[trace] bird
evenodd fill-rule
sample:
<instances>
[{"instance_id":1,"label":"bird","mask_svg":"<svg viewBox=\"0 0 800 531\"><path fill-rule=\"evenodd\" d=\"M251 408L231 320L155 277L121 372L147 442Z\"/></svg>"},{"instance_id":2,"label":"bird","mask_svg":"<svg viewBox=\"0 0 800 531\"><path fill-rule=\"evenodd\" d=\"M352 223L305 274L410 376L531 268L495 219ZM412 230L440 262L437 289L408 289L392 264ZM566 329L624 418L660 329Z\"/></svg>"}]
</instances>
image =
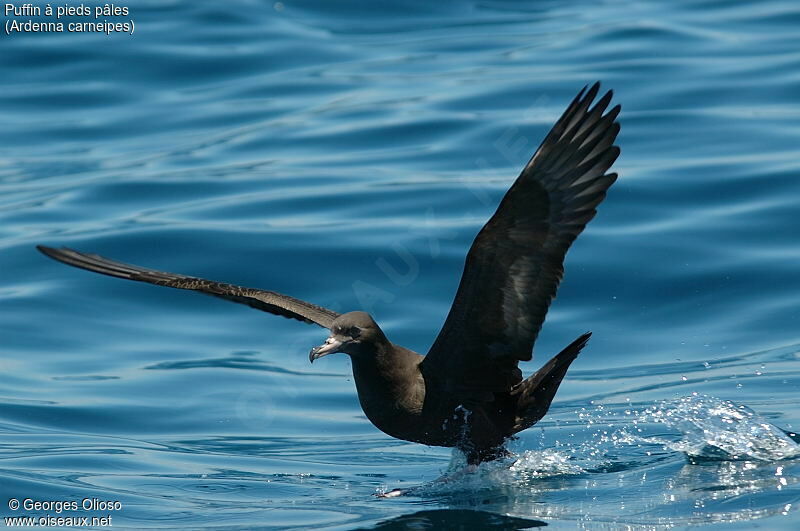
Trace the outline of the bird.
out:
<instances>
[{"instance_id":1,"label":"bird","mask_svg":"<svg viewBox=\"0 0 800 531\"><path fill-rule=\"evenodd\" d=\"M618 174L607 172L621 152L614 143L619 132L620 104L608 109L613 96L611 89L598 99L600 82L582 88L556 122L500 202L498 208L476 236L466 256L461 280L445 322L425 356L391 342L372 316L362 310L340 313L287 295L141 267L66 248L36 247L44 254L67 265L114 277L203 293L281 316L328 328L330 337L309 352L310 362L335 353L344 353L350 358L358 399L366 416L381 432L405 441L460 449L470 466L508 456L506 442L544 418L567 371L590 338L591 332L583 333L529 377L524 378L518 363L531 360L534 344L563 275L563 263L568 249L595 214Z\"/></svg>"}]
</instances>

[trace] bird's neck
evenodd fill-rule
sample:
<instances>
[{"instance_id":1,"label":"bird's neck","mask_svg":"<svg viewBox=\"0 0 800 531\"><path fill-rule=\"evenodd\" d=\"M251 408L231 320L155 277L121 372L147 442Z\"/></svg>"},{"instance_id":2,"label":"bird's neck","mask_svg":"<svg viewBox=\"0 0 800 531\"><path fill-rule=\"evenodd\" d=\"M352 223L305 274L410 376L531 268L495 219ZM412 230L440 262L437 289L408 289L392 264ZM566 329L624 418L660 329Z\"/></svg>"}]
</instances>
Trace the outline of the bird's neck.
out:
<instances>
[{"instance_id":1,"label":"bird's neck","mask_svg":"<svg viewBox=\"0 0 800 531\"><path fill-rule=\"evenodd\" d=\"M424 384L418 366L422 356L402 347L396 346L386 340L385 344L377 344L374 354L363 356L352 356L352 365L354 378L362 408L371 422L384 432L396 437L406 438L396 430L402 430L413 423L420 412L424 399Z\"/></svg>"}]
</instances>

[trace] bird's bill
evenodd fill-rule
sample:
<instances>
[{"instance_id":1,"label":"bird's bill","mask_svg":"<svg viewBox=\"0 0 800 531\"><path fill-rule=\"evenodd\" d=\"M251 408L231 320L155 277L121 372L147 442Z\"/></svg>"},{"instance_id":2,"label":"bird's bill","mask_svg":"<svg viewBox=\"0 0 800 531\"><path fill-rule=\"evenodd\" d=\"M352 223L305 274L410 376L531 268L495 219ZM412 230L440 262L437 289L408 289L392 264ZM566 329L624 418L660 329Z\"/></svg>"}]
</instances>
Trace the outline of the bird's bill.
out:
<instances>
[{"instance_id":1,"label":"bird's bill","mask_svg":"<svg viewBox=\"0 0 800 531\"><path fill-rule=\"evenodd\" d=\"M330 335L324 344L313 348L309 354L309 359L312 364L317 359L333 353L340 352L340 348L344 343Z\"/></svg>"}]
</instances>

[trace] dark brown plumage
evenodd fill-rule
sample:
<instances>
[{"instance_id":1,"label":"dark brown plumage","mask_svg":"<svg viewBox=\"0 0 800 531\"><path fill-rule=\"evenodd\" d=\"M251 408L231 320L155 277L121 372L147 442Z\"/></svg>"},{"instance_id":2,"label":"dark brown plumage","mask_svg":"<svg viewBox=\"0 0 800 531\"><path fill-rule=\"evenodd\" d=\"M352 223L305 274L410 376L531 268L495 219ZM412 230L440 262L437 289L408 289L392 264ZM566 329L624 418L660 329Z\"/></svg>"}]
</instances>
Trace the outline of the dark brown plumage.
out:
<instances>
[{"instance_id":1,"label":"dark brown plumage","mask_svg":"<svg viewBox=\"0 0 800 531\"><path fill-rule=\"evenodd\" d=\"M325 308L276 292L244 287L178 274L163 272L123 263L92 254L83 253L67 248L55 249L40 245L36 248L46 255L69 265L110 276L149 283L173 288L196 291L246 305L270 313L329 328L339 314Z\"/></svg>"},{"instance_id":2,"label":"dark brown plumage","mask_svg":"<svg viewBox=\"0 0 800 531\"><path fill-rule=\"evenodd\" d=\"M606 172L620 153L613 144L619 131L619 105L606 112L613 94L609 91L592 107L599 90L599 82L578 94L541 144L501 202L497 210L476 237L468 253L462 278L448 317L426 357L391 343L373 319L363 311L342 314L281 294L143 268L64 248L37 247L46 255L73 266L111 276L205 293L278 315L320 325L332 331L327 341L310 352L310 361L338 351L350 355L360 403L368 418L382 431L397 438L433 445L458 447L466 453L469 462L474 463L504 455L504 440L538 422L546 413L566 371L591 336L586 332L524 381L517 362L530 360L534 343L563 274L563 261L568 248L596 213L595 209L618 176Z\"/></svg>"}]
</instances>

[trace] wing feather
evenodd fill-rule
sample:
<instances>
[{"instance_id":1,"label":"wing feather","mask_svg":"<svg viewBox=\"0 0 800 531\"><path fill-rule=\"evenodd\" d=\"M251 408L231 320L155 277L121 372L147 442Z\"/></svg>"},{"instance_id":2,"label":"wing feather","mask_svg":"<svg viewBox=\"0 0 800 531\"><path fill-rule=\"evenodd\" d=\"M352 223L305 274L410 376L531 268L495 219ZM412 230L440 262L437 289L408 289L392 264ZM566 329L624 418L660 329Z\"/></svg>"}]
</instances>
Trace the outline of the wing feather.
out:
<instances>
[{"instance_id":1,"label":"wing feather","mask_svg":"<svg viewBox=\"0 0 800 531\"><path fill-rule=\"evenodd\" d=\"M273 314L329 328L339 314L328 309L285 295L270 291L244 287L178 274L159 271L112 260L95 254L82 253L68 248L57 249L39 245L37 249L49 257L69 265L105 275L179 289L196 291L248 306Z\"/></svg>"},{"instance_id":2,"label":"wing feather","mask_svg":"<svg viewBox=\"0 0 800 531\"><path fill-rule=\"evenodd\" d=\"M483 397L487 391L507 391L522 379L517 362L531 359L533 345L563 274L563 260L570 245L596 213L596 208L618 176L614 173L606 173L621 152L614 143L620 128L616 120L620 111L619 104L607 111L613 95L610 90L592 106L599 91L599 82L579 93L553 127L502 200L496 212L476 237L468 253L461 281L447 320L421 366L427 382L448 391Z\"/></svg>"}]
</instances>

